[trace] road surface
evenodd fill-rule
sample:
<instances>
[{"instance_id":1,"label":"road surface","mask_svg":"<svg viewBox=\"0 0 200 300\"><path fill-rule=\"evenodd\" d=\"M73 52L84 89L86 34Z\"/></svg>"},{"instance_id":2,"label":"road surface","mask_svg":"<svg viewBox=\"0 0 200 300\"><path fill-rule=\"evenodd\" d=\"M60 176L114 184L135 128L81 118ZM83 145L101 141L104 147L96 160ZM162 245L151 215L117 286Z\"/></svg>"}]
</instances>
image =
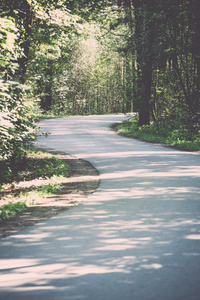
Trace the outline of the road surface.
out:
<instances>
[{"instance_id":1,"label":"road surface","mask_svg":"<svg viewBox=\"0 0 200 300\"><path fill-rule=\"evenodd\" d=\"M0 240L0 299L13 300L69 300L200 300L200 158L198 154L180 151L116 135L110 128L110 124L127 119L122 115L111 116L97 116L75 117L46 120L40 123L43 131L52 131L48 138L40 137L38 143L44 146L63 151L89 161L99 170L101 182L98 189L81 204L52 218L4 239Z\"/></svg>"}]
</instances>

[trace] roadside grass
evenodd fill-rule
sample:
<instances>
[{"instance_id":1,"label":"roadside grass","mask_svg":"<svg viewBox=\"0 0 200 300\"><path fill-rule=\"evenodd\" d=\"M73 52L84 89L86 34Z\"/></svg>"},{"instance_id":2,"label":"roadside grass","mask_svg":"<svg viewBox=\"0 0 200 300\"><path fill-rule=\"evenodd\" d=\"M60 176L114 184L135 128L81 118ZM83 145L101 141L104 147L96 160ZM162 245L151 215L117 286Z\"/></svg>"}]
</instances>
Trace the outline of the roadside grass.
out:
<instances>
[{"instance_id":1,"label":"roadside grass","mask_svg":"<svg viewBox=\"0 0 200 300\"><path fill-rule=\"evenodd\" d=\"M186 126L180 125L179 127L170 125L166 126L161 125L153 122L149 125L142 126L138 126L138 121L137 117L135 118L130 118L129 120L117 125L117 131L121 134L126 136L140 139L145 141L161 143L178 148L183 150L190 151L200 151L200 132L193 132L185 127Z\"/></svg>"},{"instance_id":2,"label":"roadside grass","mask_svg":"<svg viewBox=\"0 0 200 300\"><path fill-rule=\"evenodd\" d=\"M34 114L34 117L35 121L39 120L55 118L68 117L70 116L63 113L57 114L56 114L50 111L49 112L41 113L40 112L36 114Z\"/></svg>"},{"instance_id":3,"label":"roadside grass","mask_svg":"<svg viewBox=\"0 0 200 300\"><path fill-rule=\"evenodd\" d=\"M28 206L36 204L49 195L53 195L59 192L62 187L63 178L68 177L68 167L66 163L62 160L48 153L44 153L39 151L29 151L26 157L18 168L17 171L12 179L7 176L3 181L0 186L0 221L7 219L12 216L20 212L25 210Z\"/></svg>"}]
</instances>

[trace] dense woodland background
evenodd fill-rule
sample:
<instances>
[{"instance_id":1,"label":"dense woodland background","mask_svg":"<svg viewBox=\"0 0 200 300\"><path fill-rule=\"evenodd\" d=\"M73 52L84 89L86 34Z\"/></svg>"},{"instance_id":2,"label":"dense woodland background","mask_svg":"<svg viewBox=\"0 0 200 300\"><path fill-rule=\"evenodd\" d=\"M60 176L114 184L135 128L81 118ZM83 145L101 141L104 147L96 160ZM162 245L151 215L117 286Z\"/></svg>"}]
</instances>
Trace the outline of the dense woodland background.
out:
<instances>
[{"instance_id":1,"label":"dense woodland background","mask_svg":"<svg viewBox=\"0 0 200 300\"><path fill-rule=\"evenodd\" d=\"M50 0L1 0L0 5L0 177L2 177L5 166L10 166L10 173L22 158L25 151L35 136L35 127L34 118L41 114L68 115L77 115L138 112L138 126L154 126L154 128L167 128L180 138L186 137L192 140L194 136L200 138L200 11L198 7L199 1L195 0L186 1L178 0L148 0L90 1L82 0L78 1Z\"/></svg>"}]
</instances>

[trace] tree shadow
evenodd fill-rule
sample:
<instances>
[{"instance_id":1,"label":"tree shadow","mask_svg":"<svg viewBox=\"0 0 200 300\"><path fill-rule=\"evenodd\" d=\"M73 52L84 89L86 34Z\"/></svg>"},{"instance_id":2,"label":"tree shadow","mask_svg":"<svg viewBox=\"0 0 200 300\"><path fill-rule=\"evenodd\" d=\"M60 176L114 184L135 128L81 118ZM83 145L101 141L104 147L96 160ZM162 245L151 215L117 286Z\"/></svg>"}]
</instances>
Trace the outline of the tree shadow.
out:
<instances>
[{"instance_id":1,"label":"tree shadow","mask_svg":"<svg viewBox=\"0 0 200 300\"><path fill-rule=\"evenodd\" d=\"M199 299L200 291L199 279L200 273L200 193L199 189L200 169L199 158L195 155L134 141L124 143L124 137L113 138L110 134L106 141L107 145L88 138L72 140L71 145L77 147L81 157L93 163L100 172L101 181L98 190L83 203L48 220L3 241L0 249L1 261L1 288L0 297L15 299L35 299L39 297L46 299L99 300L133 300L192 300ZM82 151L88 142L92 148L89 153ZM61 139L66 140L66 135L60 131Z\"/></svg>"}]
</instances>

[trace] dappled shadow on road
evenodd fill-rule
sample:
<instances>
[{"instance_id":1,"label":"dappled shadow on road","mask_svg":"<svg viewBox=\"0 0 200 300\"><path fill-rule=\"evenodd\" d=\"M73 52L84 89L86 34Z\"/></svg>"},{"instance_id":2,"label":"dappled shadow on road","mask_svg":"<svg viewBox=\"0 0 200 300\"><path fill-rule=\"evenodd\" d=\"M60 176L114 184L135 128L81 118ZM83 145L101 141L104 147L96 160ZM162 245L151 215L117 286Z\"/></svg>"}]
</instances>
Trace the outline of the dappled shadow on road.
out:
<instances>
[{"instance_id":1,"label":"dappled shadow on road","mask_svg":"<svg viewBox=\"0 0 200 300\"><path fill-rule=\"evenodd\" d=\"M132 150L124 148L123 137L108 146L109 150L104 151L104 147L98 148L98 143L91 153L81 153L81 157L90 161L94 161L100 172L101 183L96 192L88 198L86 202L41 224L3 241L0 250L4 255L0 261L1 267L1 286L0 299L8 297L12 299L36 299L40 294L44 299L97 300L123 300L195 300L199 299L200 291L199 279L200 273L200 192L198 187L200 178L200 164L196 155L165 148L159 148L139 142L135 144L132 140ZM76 141L80 151L85 146ZM121 149L115 153L116 142ZM190 161L188 165L188 154Z\"/></svg>"},{"instance_id":2,"label":"dappled shadow on road","mask_svg":"<svg viewBox=\"0 0 200 300\"><path fill-rule=\"evenodd\" d=\"M48 152L63 160L68 166L68 177L61 178L58 182L62 184L62 188L58 190L56 195L48 195L45 197L37 197L37 193L32 194L32 200L34 200L34 205L29 204L25 210L18 214L10 217L10 218L0 222L0 239L17 232L29 226L32 226L37 223L52 217L72 207L77 205L83 201L92 193L96 190L99 184L99 172L88 162L54 150L49 148L39 148L36 150ZM13 192L15 195L23 192L25 194L31 191L37 190L39 186L47 185L52 182L52 180L40 178L40 179L17 183ZM9 189L6 193L10 193Z\"/></svg>"},{"instance_id":3,"label":"dappled shadow on road","mask_svg":"<svg viewBox=\"0 0 200 300\"><path fill-rule=\"evenodd\" d=\"M38 224L29 231L15 236L11 239L5 239L1 248L7 254L5 259L0 260L1 270L1 288L0 299L11 297L10 299L36 299L38 294L48 298L50 294L52 299L109 299L111 294L117 299L133 299L197 299L200 292L199 284L200 248L200 233L199 201L191 201L193 212L184 212L185 200L181 201L182 206L179 210L172 208L170 200L165 200L161 212L159 199L147 204L143 199L137 204L131 199L119 198L114 203L112 199L106 205L94 203L89 205L81 205L70 210L67 214L63 213L43 224ZM8 253L11 246L15 248L15 258ZM168 290L168 294L163 294L163 290ZM180 201L174 201L176 206ZM194 274L191 276L191 267ZM126 206L130 207L128 212ZM12 298L14 294L16 298Z\"/></svg>"}]
</instances>

